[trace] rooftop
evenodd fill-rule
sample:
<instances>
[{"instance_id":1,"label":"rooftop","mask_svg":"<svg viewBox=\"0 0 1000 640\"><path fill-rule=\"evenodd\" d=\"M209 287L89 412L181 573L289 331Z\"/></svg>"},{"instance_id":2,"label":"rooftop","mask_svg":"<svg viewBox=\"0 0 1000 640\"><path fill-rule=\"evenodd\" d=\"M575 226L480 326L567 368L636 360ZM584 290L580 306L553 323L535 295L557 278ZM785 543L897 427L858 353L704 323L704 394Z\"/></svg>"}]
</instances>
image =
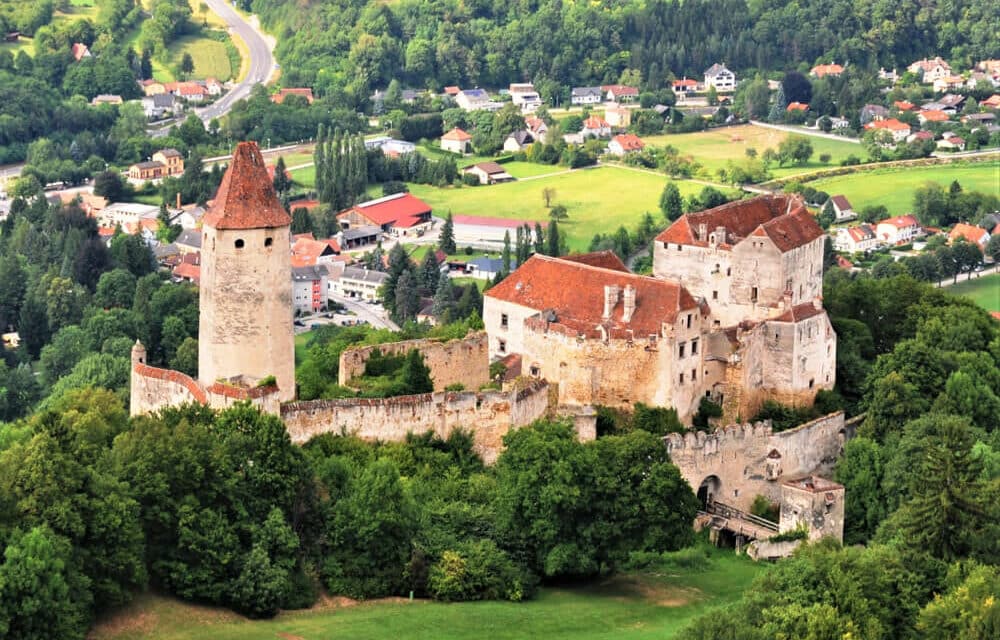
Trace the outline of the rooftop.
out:
<instances>
[{"instance_id":1,"label":"rooftop","mask_svg":"<svg viewBox=\"0 0 1000 640\"><path fill-rule=\"evenodd\" d=\"M454 215L452 219L454 225L466 225L496 227L515 229L527 225L533 228L537 222L522 220L492 217L461 215Z\"/></svg>"},{"instance_id":2,"label":"rooftop","mask_svg":"<svg viewBox=\"0 0 1000 640\"><path fill-rule=\"evenodd\" d=\"M432 211L430 206L415 196L407 192L387 196L355 205L355 206L337 215L339 217L351 211L355 211L376 225L390 224L408 218L429 215Z\"/></svg>"},{"instance_id":3,"label":"rooftop","mask_svg":"<svg viewBox=\"0 0 1000 640\"><path fill-rule=\"evenodd\" d=\"M485 292L484 296L512 303L538 311L549 325L557 325L576 334L600 338L599 324L614 338L626 338L629 331L637 338L661 334L662 323L673 323L680 311L698 309L697 301L681 286L675 282L587 264L588 257L580 256L575 261L536 254L499 284ZM635 310L626 322L621 295L609 319L603 319L605 289L613 285L620 292L631 286L635 292ZM599 262L608 259L603 256L593 260Z\"/></svg>"},{"instance_id":4,"label":"rooftop","mask_svg":"<svg viewBox=\"0 0 1000 640\"><path fill-rule=\"evenodd\" d=\"M660 242L707 247L710 233L715 233L718 227L725 228L725 237L718 240L720 245L732 246L751 235L769 237L782 253L805 245L823 236L823 231L799 199L784 195L769 195L729 203L705 211L683 215L655 239Z\"/></svg>"},{"instance_id":5,"label":"rooftop","mask_svg":"<svg viewBox=\"0 0 1000 640\"><path fill-rule=\"evenodd\" d=\"M232 161L225 174L211 206L203 221L205 225L218 229L253 229L289 226L292 220L278 200L272 181L268 179L266 167L256 142L239 142L234 152Z\"/></svg>"}]
</instances>

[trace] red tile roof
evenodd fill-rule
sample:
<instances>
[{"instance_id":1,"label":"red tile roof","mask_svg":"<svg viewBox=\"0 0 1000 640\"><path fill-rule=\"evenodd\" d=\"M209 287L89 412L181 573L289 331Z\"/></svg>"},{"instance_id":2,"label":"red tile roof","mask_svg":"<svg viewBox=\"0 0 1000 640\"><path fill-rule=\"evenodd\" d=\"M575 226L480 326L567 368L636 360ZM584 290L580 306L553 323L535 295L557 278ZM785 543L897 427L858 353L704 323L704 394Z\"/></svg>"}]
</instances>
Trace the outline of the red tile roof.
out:
<instances>
[{"instance_id":1,"label":"red tile roof","mask_svg":"<svg viewBox=\"0 0 1000 640\"><path fill-rule=\"evenodd\" d=\"M841 255L837 255L836 258L837 266L843 269L851 269L855 266L851 261Z\"/></svg>"},{"instance_id":2,"label":"red tile roof","mask_svg":"<svg viewBox=\"0 0 1000 640\"><path fill-rule=\"evenodd\" d=\"M911 111L916 108L914 104L908 101L904 100L902 101L894 101L894 105L898 110L903 111Z\"/></svg>"},{"instance_id":3,"label":"red tile roof","mask_svg":"<svg viewBox=\"0 0 1000 640\"><path fill-rule=\"evenodd\" d=\"M282 104L286 97L290 95L297 95L305 97L308 103L312 105L314 98L311 88L283 88L278 93L271 95L271 101L278 104Z\"/></svg>"},{"instance_id":4,"label":"red tile roof","mask_svg":"<svg viewBox=\"0 0 1000 640\"><path fill-rule=\"evenodd\" d=\"M194 82L181 82L176 84L176 91L182 96L205 95L207 92L204 86Z\"/></svg>"},{"instance_id":5,"label":"red tile roof","mask_svg":"<svg viewBox=\"0 0 1000 640\"><path fill-rule=\"evenodd\" d=\"M554 312L554 320L540 320L575 335L582 334L589 337L600 337L599 325L603 325L612 338L625 338L631 330L635 338L644 338L651 334L660 335L663 322L673 323L682 310L697 310L698 304L691 294L676 282L593 266L577 261L560 259L536 254L497 285L487 291L484 296L530 308L542 312ZM605 285L619 287L618 301L609 320L603 320ZM628 284L636 289L635 310L629 322L623 320L623 290Z\"/></svg>"},{"instance_id":6,"label":"red tile roof","mask_svg":"<svg viewBox=\"0 0 1000 640\"><path fill-rule=\"evenodd\" d=\"M827 75L840 75L845 70L841 65L835 63L831 64L823 64L812 67L811 74L819 78L821 78Z\"/></svg>"},{"instance_id":7,"label":"red tile roof","mask_svg":"<svg viewBox=\"0 0 1000 640\"><path fill-rule=\"evenodd\" d=\"M425 222L425 220L418 216L406 216L396 220L393 224L394 227L405 228L411 228Z\"/></svg>"},{"instance_id":8,"label":"red tile roof","mask_svg":"<svg viewBox=\"0 0 1000 640\"><path fill-rule=\"evenodd\" d=\"M656 237L656 241L705 247L709 245L707 234L714 233L717 227L725 227L727 237L719 242L722 248L734 245L750 235L768 236L782 252L807 244L822 236L823 232L800 199L784 195L769 195L729 203L705 211L683 215L667 229ZM705 228L706 237L698 237L698 230L702 224Z\"/></svg>"},{"instance_id":9,"label":"red tile roof","mask_svg":"<svg viewBox=\"0 0 1000 640\"><path fill-rule=\"evenodd\" d=\"M633 134L619 134L614 137L613 141L617 142L624 151L635 151L642 150L645 145L640 138Z\"/></svg>"},{"instance_id":10,"label":"red tile roof","mask_svg":"<svg viewBox=\"0 0 1000 640\"><path fill-rule=\"evenodd\" d=\"M332 255L336 252L327 242L314 240L309 238L298 238L291 248L293 261L298 266L314 265L321 256L328 255Z\"/></svg>"},{"instance_id":11,"label":"red tile roof","mask_svg":"<svg viewBox=\"0 0 1000 640\"><path fill-rule=\"evenodd\" d=\"M617 96L637 96L639 92L637 88L624 85L603 85L601 88L602 92L606 93L610 92Z\"/></svg>"},{"instance_id":12,"label":"red tile roof","mask_svg":"<svg viewBox=\"0 0 1000 640\"><path fill-rule=\"evenodd\" d=\"M903 228L915 226L919 226L917 219L912 215L904 215L880 221L876 224L880 225L884 224L893 226L897 228Z\"/></svg>"},{"instance_id":13,"label":"red tile roof","mask_svg":"<svg viewBox=\"0 0 1000 640\"><path fill-rule=\"evenodd\" d=\"M877 120L869 123L865 128L880 129L885 129L897 131L902 130L908 130L910 129L909 125L902 122L894 118L890 118L883 120Z\"/></svg>"},{"instance_id":14,"label":"red tile roof","mask_svg":"<svg viewBox=\"0 0 1000 640\"><path fill-rule=\"evenodd\" d=\"M808 103L792 102L786 107L786 111L790 112L793 111L807 111L809 107Z\"/></svg>"},{"instance_id":15,"label":"red tile roof","mask_svg":"<svg viewBox=\"0 0 1000 640\"><path fill-rule=\"evenodd\" d=\"M818 299L816 302L808 302L796 305L786 310L778 316L772 319L772 321L785 322L798 322L823 313L825 312Z\"/></svg>"},{"instance_id":16,"label":"red tile roof","mask_svg":"<svg viewBox=\"0 0 1000 640\"><path fill-rule=\"evenodd\" d=\"M85 44L81 43L73 43L71 47L71 52L73 56L76 61L80 61L82 58L90 56L90 52L88 48Z\"/></svg>"},{"instance_id":17,"label":"red tile roof","mask_svg":"<svg viewBox=\"0 0 1000 640\"><path fill-rule=\"evenodd\" d=\"M595 267L630 273L631 273L614 251L606 250L604 251L569 255L560 257L562 260L580 263Z\"/></svg>"},{"instance_id":18,"label":"red tile roof","mask_svg":"<svg viewBox=\"0 0 1000 640\"><path fill-rule=\"evenodd\" d=\"M585 119L583 123L583 129L595 129L610 128L610 125L603 119L599 117L593 115Z\"/></svg>"},{"instance_id":19,"label":"red tile roof","mask_svg":"<svg viewBox=\"0 0 1000 640\"><path fill-rule=\"evenodd\" d=\"M457 86L445 86L444 89L444 93L448 95L457 95L462 90Z\"/></svg>"},{"instance_id":20,"label":"red tile roof","mask_svg":"<svg viewBox=\"0 0 1000 640\"><path fill-rule=\"evenodd\" d=\"M468 141L472 139L472 136L463 130L457 127L456 127L442 135L441 139L445 140Z\"/></svg>"},{"instance_id":21,"label":"red tile roof","mask_svg":"<svg viewBox=\"0 0 1000 640\"><path fill-rule=\"evenodd\" d=\"M291 218L279 202L271 181L267 177L266 167L256 142L240 142L234 151L232 161L224 176L213 203L203 220L204 225L218 229L250 229L282 227L291 225Z\"/></svg>"},{"instance_id":22,"label":"red tile roof","mask_svg":"<svg viewBox=\"0 0 1000 640\"><path fill-rule=\"evenodd\" d=\"M944 122L949 120L949 116L941 110L921 110L918 115L922 117L925 120L935 122Z\"/></svg>"},{"instance_id":23,"label":"red tile roof","mask_svg":"<svg viewBox=\"0 0 1000 640\"><path fill-rule=\"evenodd\" d=\"M949 239L953 241L961 237L970 243L983 248L989 239L989 234L986 230L976 226L963 223L957 223L953 228L949 234Z\"/></svg>"},{"instance_id":24,"label":"red tile roof","mask_svg":"<svg viewBox=\"0 0 1000 640\"><path fill-rule=\"evenodd\" d=\"M847 210L851 210L852 208L850 203L844 195L833 195L832 198L833 203L836 207L842 211Z\"/></svg>"},{"instance_id":25,"label":"red tile roof","mask_svg":"<svg viewBox=\"0 0 1000 640\"><path fill-rule=\"evenodd\" d=\"M316 207L320 204L318 200L312 199L300 199L289 203L289 210L293 211L298 208L304 208L310 211Z\"/></svg>"},{"instance_id":26,"label":"red tile roof","mask_svg":"<svg viewBox=\"0 0 1000 640\"><path fill-rule=\"evenodd\" d=\"M980 102L980 106L986 106L992 108L996 108L1000 107L1000 94L994 94Z\"/></svg>"},{"instance_id":27,"label":"red tile roof","mask_svg":"<svg viewBox=\"0 0 1000 640\"><path fill-rule=\"evenodd\" d=\"M684 78L680 80L674 80L672 84L675 87L696 87L698 83L696 80Z\"/></svg>"},{"instance_id":28,"label":"red tile roof","mask_svg":"<svg viewBox=\"0 0 1000 640\"><path fill-rule=\"evenodd\" d=\"M182 262L174 268L172 272L174 276L190 280L196 284L200 282L200 266L184 262Z\"/></svg>"},{"instance_id":29,"label":"red tile roof","mask_svg":"<svg viewBox=\"0 0 1000 640\"><path fill-rule=\"evenodd\" d=\"M410 193L404 193L386 197L359 204L339 214L338 217L344 216L351 211L355 212L369 220L372 224L380 226L394 223L405 218L421 216L429 216L432 211L431 207Z\"/></svg>"}]
</instances>

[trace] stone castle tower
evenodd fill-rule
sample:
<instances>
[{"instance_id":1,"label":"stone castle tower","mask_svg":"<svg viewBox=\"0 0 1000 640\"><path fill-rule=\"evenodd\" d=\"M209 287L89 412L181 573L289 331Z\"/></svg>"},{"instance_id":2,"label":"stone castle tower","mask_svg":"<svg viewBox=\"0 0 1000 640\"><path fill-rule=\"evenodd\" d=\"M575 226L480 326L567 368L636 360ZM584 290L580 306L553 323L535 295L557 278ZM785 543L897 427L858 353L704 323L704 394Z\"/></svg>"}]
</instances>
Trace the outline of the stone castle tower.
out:
<instances>
[{"instance_id":1,"label":"stone castle tower","mask_svg":"<svg viewBox=\"0 0 1000 640\"><path fill-rule=\"evenodd\" d=\"M212 206L203 221L201 256L199 350L199 380L206 389L222 379L252 384L268 376L275 376L281 402L295 398L293 313L290 256L290 217L279 202L257 144L253 142L240 142L234 152L232 162L223 179Z\"/></svg>"}]
</instances>

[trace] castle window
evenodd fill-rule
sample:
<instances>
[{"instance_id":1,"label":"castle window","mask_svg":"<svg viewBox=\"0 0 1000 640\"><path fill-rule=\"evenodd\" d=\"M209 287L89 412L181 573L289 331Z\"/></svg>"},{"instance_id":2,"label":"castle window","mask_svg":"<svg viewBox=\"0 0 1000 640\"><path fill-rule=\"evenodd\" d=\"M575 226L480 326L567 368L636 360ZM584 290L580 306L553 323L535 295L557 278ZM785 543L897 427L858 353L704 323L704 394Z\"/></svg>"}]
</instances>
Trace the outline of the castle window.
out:
<instances>
[{"instance_id":1,"label":"castle window","mask_svg":"<svg viewBox=\"0 0 1000 640\"><path fill-rule=\"evenodd\" d=\"M712 299L714 300L718 300L718 291L713 291L712 294Z\"/></svg>"},{"instance_id":2,"label":"castle window","mask_svg":"<svg viewBox=\"0 0 1000 640\"><path fill-rule=\"evenodd\" d=\"M686 322L686 326L687 328L691 328L692 324L692 314L687 314Z\"/></svg>"},{"instance_id":3,"label":"castle window","mask_svg":"<svg viewBox=\"0 0 1000 640\"><path fill-rule=\"evenodd\" d=\"M677 250L680 251L682 251L682 245L678 244L677 246Z\"/></svg>"},{"instance_id":4,"label":"castle window","mask_svg":"<svg viewBox=\"0 0 1000 640\"><path fill-rule=\"evenodd\" d=\"M692 369L691 372L691 377L692 381L696 381L697 379L697 373L696 369Z\"/></svg>"},{"instance_id":5,"label":"castle window","mask_svg":"<svg viewBox=\"0 0 1000 640\"><path fill-rule=\"evenodd\" d=\"M680 358L684 358L685 356L685 349L686 343L682 342L678 344L678 357Z\"/></svg>"},{"instance_id":6,"label":"castle window","mask_svg":"<svg viewBox=\"0 0 1000 640\"><path fill-rule=\"evenodd\" d=\"M265 247L271 247L273 243L273 238L269 237L265 239L264 244Z\"/></svg>"},{"instance_id":7,"label":"castle window","mask_svg":"<svg viewBox=\"0 0 1000 640\"><path fill-rule=\"evenodd\" d=\"M507 314L501 314L500 325L500 327L505 329L509 327L508 326L509 319Z\"/></svg>"},{"instance_id":8,"label":"castle window","mask_svg":"<svg viewBox=\"0 0 1000 640\"><path fill-rule=\"evenodd\" d=\"M756 287L752 287L751 290L751 302L757 302L758 296L758 288Z\"/></svg>"},{"instance_id":9,"label":"castle window","mask_svg":"<svg viewBox=\"0 0 1000 640\"><path fill-rule=\"evenodd\" d=\"M498 352L501 353L506 353L506 341L504 340L498 340Z\"/></svg>"},{"instance_id":10,"label":"castle window","mask_svg":"<svg viewBox=\"0 0 1000 640\"><path fill-rule=\"evenodd\" d=\"M538 366L531 366L530 369L530 375L537 378L540 374L540 370Z\"/></svg>"},{"instance_id":11,"label":"castle window","mask_svg":"<svg viewBox=\"0 0 1000 640\"><path fill-rule=\"evenodd\" d=\"M237 239L234 244L236 249L240 249L244 248L244 244L245 244L243 239Z\"/></svg>"},{"instance_id":12,"label":"castle window","mask_svg":"<svg viewBox=\"0 0 1000 640\"><path fill-rule=\"evenodd\" d=\"M727 267L726 275L729 276L731 275L731 267Z\"/></svg>"},{"instance_id":13,"label":"castle window","mask_svg":"<svg viewBox=\"0 0 1000 640\"><path fill-rule=\"evenodd\" d=\"M698 341L699 340L695 339L691 341L691 354L695 356L698 352Z\"/></svg>"},{"instance_id":14,"label":"castle window","mask_svg":"<svg viewBox=\"0 0 1000 640\"><path fill-rule=\"evenodd\" d=\"M719 273L720 271L720 264L716 263L713 272L712 270L713 275L715 273Z\"/></svg>"},{"instance_id":15,"label":"castle window","mask_svg":"<svg viewBox=\"0 0 1000 640\"><path fill-rule=\"evenodd\" d=\"M814 386L814 379L810 379L809 382L809 387L811 390Z\"/></svg>"},{"instance_id":16,"label":"castle window","mask_svg":"<svg viewBox=\"0 0 1000 640\"><path fill-rule=\"evenodd\" d=\"M682 384L684 383L684 375L682 372L679 376L679 383Z\"/></svg>"}]
</instances>

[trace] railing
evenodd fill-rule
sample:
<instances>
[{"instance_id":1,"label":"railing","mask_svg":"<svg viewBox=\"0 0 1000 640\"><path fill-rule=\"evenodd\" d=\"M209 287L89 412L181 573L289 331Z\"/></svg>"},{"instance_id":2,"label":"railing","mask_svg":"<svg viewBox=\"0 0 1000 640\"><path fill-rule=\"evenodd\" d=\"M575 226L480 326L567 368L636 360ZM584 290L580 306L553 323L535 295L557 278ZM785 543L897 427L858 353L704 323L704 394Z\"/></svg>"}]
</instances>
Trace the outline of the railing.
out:
<instances>
[{"instance_id":1,"label":"railing","mask_svg":"<svg viewBox=\"0 0 1000 640\"><path fill-rule=\"evenodd\" d=\"M740 510L732 506L716 501L712 501L706 508L707 512L713 514L734 519L742 520L757 526L777 533L779 529L778 525L771 521Z\"/></svg>"}]
</instances>

